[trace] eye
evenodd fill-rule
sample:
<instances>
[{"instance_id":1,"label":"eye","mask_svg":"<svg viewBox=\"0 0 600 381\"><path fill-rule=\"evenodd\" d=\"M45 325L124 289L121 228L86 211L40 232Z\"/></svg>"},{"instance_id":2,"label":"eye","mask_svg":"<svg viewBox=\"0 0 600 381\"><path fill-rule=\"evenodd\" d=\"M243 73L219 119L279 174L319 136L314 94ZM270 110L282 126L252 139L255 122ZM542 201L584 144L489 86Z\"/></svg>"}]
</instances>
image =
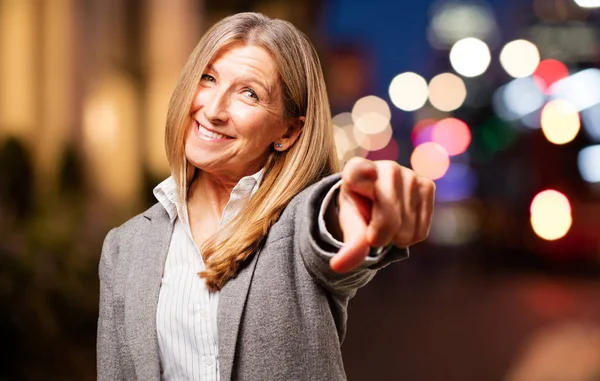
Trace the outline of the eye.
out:
<instances>
[{"instance_id":1,"label":"eye","mask_svg":"<svg viewBox=\"0 0 600 381\"><path fill-rule=\"evenodd\" d=\"M259 100L258 96L255 91L250 88L245 88L243 91L243 93L249 97L253 98L255 100Z\"/></svg>"},{"instance_id":2,"label":"eye","mask_svg":"<svg viewBox=\"0 0 600 381\"><path fill-rule=\"evenodd\" d=\"M215 82L215 78L212 76L208 74L203 74L201 78L201 81Z\"/></svg>"}]
</instances>

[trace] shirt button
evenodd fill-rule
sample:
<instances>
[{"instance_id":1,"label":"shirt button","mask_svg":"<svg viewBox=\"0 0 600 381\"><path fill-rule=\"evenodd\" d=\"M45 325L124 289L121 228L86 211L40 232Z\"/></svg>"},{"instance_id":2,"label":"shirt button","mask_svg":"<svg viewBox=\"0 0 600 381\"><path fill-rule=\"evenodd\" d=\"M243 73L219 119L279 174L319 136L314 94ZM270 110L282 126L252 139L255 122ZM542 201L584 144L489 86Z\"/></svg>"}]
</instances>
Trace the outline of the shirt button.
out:
<instances>
[{"instance_id":1,"label":"shirt button","mask_svg":"<svg viewBox=\"0 0 600 381\"><path fill-rule=\"evenodd\" d=\"M213 362L212 357L208 357L207 361L206 362L208 366L212 366L213 364Z\"/></svg>"}]
</instances>

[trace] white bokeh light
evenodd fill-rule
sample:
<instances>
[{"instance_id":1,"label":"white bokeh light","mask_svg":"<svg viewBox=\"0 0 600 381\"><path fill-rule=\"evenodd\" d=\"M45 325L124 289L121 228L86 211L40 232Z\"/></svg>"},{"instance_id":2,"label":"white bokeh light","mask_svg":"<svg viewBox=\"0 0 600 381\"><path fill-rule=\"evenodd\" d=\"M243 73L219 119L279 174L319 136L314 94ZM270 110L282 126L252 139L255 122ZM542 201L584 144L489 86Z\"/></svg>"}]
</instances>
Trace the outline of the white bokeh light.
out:
<instances>
[{"instance_id":1,"label":"white bokeh light","mask_svg":"<svg viewBox=\"0 0 600 381\"><path fill-rule=\"evenodd\" d=\"M533 74L540 62L540 55L537 47L529 41L520 39L512 41L506 44L501 51L500 56L500 62L502 66L511 77L518 78L525 77Z\"/></svg>"},{"instance_id":2,"label":"white bokeh light","mask_svg":"<svg viewBox=\"0 0 600 381\"><path fill-rule=\"evenodd\" d=\"M334 135L334 139L336 146L339 161L344 162L355 156L363 156L364 148L360 147L354 136L355 127L353 124L352 116L350 112L346 112L335 115L332 120Z\"/></svg>"},{"instance_id":3,"label":"white bokeh light","mask_svg":"<svg viewBox=\"0 0 600 381\"><path fill-rule=\"evenodd\" d=\"M353 138L357 143L359 147L367 151L375 151L379 150L383 148L388 144L392 137L393 133L391 126L388 124L383 130L378 133L374 134L367 134L363 133L360 129L354 128L352 132L353 134Z\"/></svg>"},{"instance_id":4,"label":"white bokeh light","mask_svg":"<svg viewBox=\"0 0 600 381\"><path fill-rule=\"evenodd\" d=\"M530 219L531 225L534 231L540 238L551 241L561 238L567 234L571 227L573 222L570 203L569 199L563 194L555 190L550 189L538 193L531 202L530 211Z\"/></svg>"},{"instance_id":5,"label":"white bokeh light","mask_svg":"<svg viewBox=\"0 0 600 381\"><path fill-rule=\"evenodd\" d=\"M453 46L450 52L450 61L452 66L456 72L466 77L475 77L484 73L490 65L491 59L490 51L485 42L475 38L469 37L456 42Z\"/></svg>"},{"instance_id":6,"label":"white bokeh light","mask_svg":"<svg viewBox=\"0 0 600 381\"><path fill-rule=\"evenodd\" d=\"M582 177L586 182L595 183L600 182L600 145L595 145L584 148L579 152L578 157L578 166L580 173Z\"/></svg>"},{"instance_id":7,"label":"white bokeh light","mask_svg":"<svg viewBox=\"0 0 600 381\"><path fill-rule=\"evenodd\" d=\"M422 107L426 103L428 96L428 86L426 80L421 76L412 72L406 72L396 76L391 82L389 89L390 98L393 104L398 108L404 111L414 111Z\"/></svg>"},{"instance_id":8,"label":"white bokeh light","mask_svg":"<svg viewBox=\"0 0 600 381\"><path fill-rule=\"evenodd\" d=\"M524 77L512 81L505 86L502 93L502 99L507 109L513 114L520 118L541 108L546 100L545 96L540 90L531 77Z\"/></svg>"},{"instance_id":9,"label":"white bokeh light","mask_svg":"<svg viewBox=\"0 0 600 381\"><path fill-rule=\"evenodd\" d=\"M451 46L458 40L469 37L475 37L487 42L491 43L497 40L499 32L492 8L488 4L481 2L446 1L442 2L438 2L432 6L432 13L431 22L428 29L428 41L436 48L445 49Z\"/></svg>"},{"instance_id":10,"label":"white bokeh light","mask_svg":"<svg viewBox=\"0 0 600 381\"><path fill-rule=\"evenodd\" d=\"M354 148L351 148L352 144L351 140L343 128L334 125L333 128L334 136L334 140L338 157L338 160L344 160L349 151L350 151Z\"/></svg>"},{"instance_id":11,"label":"white bokeh light","mask_svg":"<svg viewBox=\"0 0 600 381\"><path fill-rule=\"evenodd\" d=\"M581 116L586 134L595 142L600 142L600 104L586 109L581 112Z\"/></svg>"},{"instance_id":12,"label":"white bokeh light","mask_svg":"<svg viewBox=\"0 0 600 381\"><path fill-rule=\"evenodd\" d=\"M600 0L574 0L577 5L584 8L595 8L600 7Z\"/></svg>"},{"instance_id":13,"label":"white bokeh light","mask_svg":"<svg viewBox=\"0 0 600 381\"><path fill-rule=\"evenodd\" d=\"M385 130L388 125L389 125L391 117L391 111L389 106L386 101L376 96L371 95L359 99L355 104L352 110L352 119L356 128L366 134L377 134Z\"/></svg>"},{"instance_id":14,"label":"white bokeh light","mask_svg":"<svg viewBox=\"0 0 600 381\"><path fill-rule=\"evenodd\" d=\"M589 68L573 74L554 83L550 88L551 97L554 99L563 99L570 102L576 107L578 112L594 106L600 103L600 69L594 68Z\"/></svg>"}]
</instances>

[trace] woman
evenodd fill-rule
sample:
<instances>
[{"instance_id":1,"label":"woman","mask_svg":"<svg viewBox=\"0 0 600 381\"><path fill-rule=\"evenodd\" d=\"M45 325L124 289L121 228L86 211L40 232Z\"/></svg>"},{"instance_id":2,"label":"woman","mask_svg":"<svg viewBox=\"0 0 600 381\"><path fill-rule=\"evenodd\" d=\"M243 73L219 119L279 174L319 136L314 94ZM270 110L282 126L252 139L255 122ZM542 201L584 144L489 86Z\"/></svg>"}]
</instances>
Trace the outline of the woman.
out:
<instances>
[{"instance_id":1,"label":"woman","mask_svg":"<svg viewBox=\"0 0 600 381\"><path fill-rule=\"evenodd\" d=\"M345 380L340 348L345 333L347 301L384 265L407 256L406 247L427 237L432 213L434 184L391 162L349 161L340 177L338 173L326 91L318 57L306 37L287 22L245 12L222 20L208 31L189 58L171 100L166 127L166 147L172 176L154 189L158 204L107 234L100 263L101 298L98 331L98 378L104 380L130 379L283 380Z\"/></svg>"}]
</instances>

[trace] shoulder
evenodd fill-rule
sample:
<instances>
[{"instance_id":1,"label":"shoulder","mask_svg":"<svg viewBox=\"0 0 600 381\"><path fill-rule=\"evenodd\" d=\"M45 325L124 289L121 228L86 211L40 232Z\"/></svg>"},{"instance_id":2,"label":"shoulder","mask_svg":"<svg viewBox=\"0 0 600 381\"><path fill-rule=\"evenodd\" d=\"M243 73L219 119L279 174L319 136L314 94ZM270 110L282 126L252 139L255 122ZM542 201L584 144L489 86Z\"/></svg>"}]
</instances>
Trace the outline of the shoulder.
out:
<instances>
[{"instance_id":1,"label":"shoulder","mask_svg":"<svg viewBox=\"0 0 600 381\"><path fill-rule=\"evenodd\" d=\"M131 218L118 227L112 229L107 236L107 237L112 235L115 238L127 238L137 233L140 228L147 226L148 221L152 221L158 219L169 219L168 213L161 204L157 202L145 211Z\"/></svg>"},{"instance_id":2,"label":"shoulder","mask_svg":"<svg viewBox=\"0 0 600 381\"><path fill-rule=\"evenodd\" d=\"M126 271L129 262L134 254L139 251L147 252L149 246L155 239L151 235L159 235L163 232L152 228L153 224L149 223L159 221L158 227L161 228L171 225L168 214L162 205L157 203L145 211L131 218L118 227L112 229L105 237L100 258L99 267L100 278L107 280L117 276L118 271ZM167 237L161 237L168 241Z\"/></svg>"},{"instance_id":3,"label":"shoulder","mask_svg":"<svg viewBox=\"0 0 600 381\"><path fill-rule=\"evenodd\" d=\"M121 225L110 230L106 236L104 241L102 253L104 256L113 254L114 256L118 252L125 246L135 240L142 233L149 230L147 229L149 221L162 220L169 221L169 215L160 203L157 203L145 211L129 219Z\"/></svg>"}]
</instances>

